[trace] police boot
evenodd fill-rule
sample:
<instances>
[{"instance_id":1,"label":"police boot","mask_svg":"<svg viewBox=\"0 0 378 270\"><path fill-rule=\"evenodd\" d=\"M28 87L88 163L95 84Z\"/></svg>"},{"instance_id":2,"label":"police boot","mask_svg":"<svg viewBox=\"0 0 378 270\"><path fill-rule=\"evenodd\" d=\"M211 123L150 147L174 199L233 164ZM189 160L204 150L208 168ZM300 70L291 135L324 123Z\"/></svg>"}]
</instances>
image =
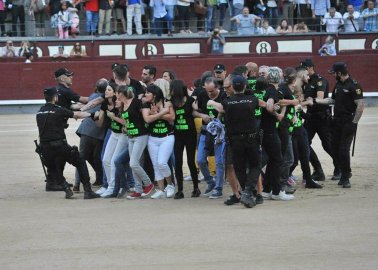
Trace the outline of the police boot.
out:
<instances>
[{"instance_id":1,"label":"police boot","mask_svg":"<svg viewBox=\"0 0 378 270\"><path fill-rule=\"evenodd\" d=\"M347 179L343 181L342 186L344 188L351 188L351 185L349 179Z\"/></svg>"},{"instance_id":2,"label":"police boot","mask_svg":"<svg viewBox=\"0 0 378 270\"><path fill-rule=\"evenodd\" d=\"M64 182L63 185L64 190L65 194L65 198L68 199L72 197L74 195L70 187L67 182Z\"/></svg>"},{"instance_id":3,"label":"police boot","mask_svg":"<svg viewBox=\"0 0 378 270\"><path fill-rule=\"evenodd\" d=\"M100 196L100 195L95 193L95 192L92 191L90 183L87 183L83 185L84 189L84 199L92 199L99 198Z\"/></svg>"},{"instance_id":4,"label":"police boot","mask_svg":"<svg viewBox=\"0 0 378 270\"><path fill-rule=\"evenodd\" d=\"M312 179L316 181L325 181L325 175L321 166L317 167L314 167L314 171L312 175L311 176Z\"/></svg>"},{"instance_id":5,"label":"police boot","mask_svg":"<svg viewBox=\"0 0 378 270\"><path fill-rule=\"evenodd\" d=\"M321 185L317 183L313 180L312 179L308 180L306 178L306 186L304 187L311 189L321 189L322 187Z\"/></svg>"},{"instance_id":6,"label":"police boot","mask_svg":"<svg viewBox=\"0 0 378 270\"><path fill-rule=\"evenodd\" d=\"M255 206L256 204L255 198L252 193L251 188L246 187L244 191L242 193L240 201L246 208L251 208Z\"/></svg>"},{"instance_id":7,"label":"police boot","mask_svg":"<svg viewBox=\"0 0 378 270\"><path fill-rule=\"evenodd\" d=\"M333 175L331 179L332 180L340 180L341 176L341 173L339 169L335 167L334 170Z\"/></svg>"},{"instance_id":8,"label":"police boot","mask_svg":"<svg viewBox=\"0 0 378 270\"><path fill-rule=\"evenodd\" d=\"M46 186L45 188L46 192L64 191L64 187L55 183L48 182L47 184L46 182Z\"/></svg>"}]
</instances>

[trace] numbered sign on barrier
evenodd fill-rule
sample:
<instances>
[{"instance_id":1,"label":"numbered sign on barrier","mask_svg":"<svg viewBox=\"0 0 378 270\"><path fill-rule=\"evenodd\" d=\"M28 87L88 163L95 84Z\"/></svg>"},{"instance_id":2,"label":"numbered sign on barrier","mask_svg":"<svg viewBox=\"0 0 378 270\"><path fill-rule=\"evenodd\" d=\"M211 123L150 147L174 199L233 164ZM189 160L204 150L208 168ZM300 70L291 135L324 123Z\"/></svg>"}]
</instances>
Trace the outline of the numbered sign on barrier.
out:
<instances>
[{"instance_id":1,"label":"numbered sign on barrier","mask_svg":"<svg viewBox=\"0 0 378 270\"><path fill-rule=\"evenodd\" d=\"M157 47L153 44L147 44L148 55L157 55ZM146 54L145 53L145 46L144 45L142 49L142 53L145 57Z\"/></svg>"},{"instance_id":2,"label":"numbered sign on barrier","mask_svg":"<svg viewBox=\"0 0 378 270\"><path fill-rule=\"evenodd\" d=\"M257 43L256 48L256 52L259 54L267 54L271 53L271 46L268 42L264 41L260 41L262 42Z\"/></svg>"}]
</instances>

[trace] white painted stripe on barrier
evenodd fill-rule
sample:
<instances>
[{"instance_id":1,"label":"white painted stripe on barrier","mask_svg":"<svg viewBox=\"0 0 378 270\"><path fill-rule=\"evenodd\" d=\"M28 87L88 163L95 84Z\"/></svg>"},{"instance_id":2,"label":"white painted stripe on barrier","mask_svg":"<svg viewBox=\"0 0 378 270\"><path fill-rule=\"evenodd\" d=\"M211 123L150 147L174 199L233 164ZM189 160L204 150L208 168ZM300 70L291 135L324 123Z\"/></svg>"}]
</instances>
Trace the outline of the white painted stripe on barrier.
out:
<instances>
[{"instance_id":1,"label":"white painted stripe on barrier","mask_svg":"<svg viewBox=\"0 0 378 270\"><path fill-rule=\"evenodd\" d=\"M250 42L227 42L224 46L224 54L228 54L249 53Z\"/></svg>"},{"instance_id":2,"label":"white painted stripe on barrier","mask_svg":"<svg viewBox=\"0 0 378 270\"><path fill-rule=\"evenodd\" d=\"M122 56L122 45L100 45L99 48L99 56Z\"/></svg>"},{"instance_id":3,"label":"white painted stripe on barrier","mask_svg":"<svg viewBox=\"0 0 378 270\"><path fill-rule=\"evenodd\" d=\"M137 59L136 52L136 48L137 46L133 44L128 44L126 45L125 46L125 59L129 59L129 60L133 59Z\"/></svg>"},{"instance_id":4,"label":"white painted stripe on barrier","mask_svg":"<svg viewBox=\"0 0 378 270\"><path fill-rule=\"evenodd\" d=\"M189 54L199 54L200 52L200 43L169 43L171 44L166 43L168 44L163 44L164 51L164 55L179 55L184 54L182 55Z\"/></svg>"},{"instance_id":5,"label":"white painted stripe on barrier","mask_svg":"<svg viewBox=\"0 0 378 270\"><path fill-rule=\"evenodd\" d=\"M352 50L363 50L365 49L365 45L366 39L340 39L338 40L339 44L339 51Z\"/></svg>"},{"instance_id":6,"label":"white painted stripe on barrier","mask_svg":"<svg viewBox=\"0 0 378 270\"><path fill-rule=\"evenodd\" d=\"M305 52L311 53L312 51L312 41L310 40L293 40L289 41L277 41L278 51L280 53L285 53L292 52L296 53Z\"/></svg>"}]
</instances>

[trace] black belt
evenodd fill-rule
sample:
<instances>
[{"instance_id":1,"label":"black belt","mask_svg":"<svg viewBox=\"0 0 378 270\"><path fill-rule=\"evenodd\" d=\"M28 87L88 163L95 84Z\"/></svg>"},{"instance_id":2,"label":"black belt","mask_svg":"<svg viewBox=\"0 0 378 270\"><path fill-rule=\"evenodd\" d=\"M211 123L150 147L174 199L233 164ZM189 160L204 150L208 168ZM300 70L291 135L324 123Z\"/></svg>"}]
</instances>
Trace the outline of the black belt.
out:
<instances>
[{"instance_id":1,"label":"black belt","mask_svg":"<svg viewBox=\"0 0 378 270\"><path fill-rule=\"evenodd\" d=\"M59 146L67 144L67 140L65 139L61 139L59 140L55 140L46 142L42 142L41 140L40 144L43 146Z\"/></svg>"},{"instance_id":2,"label":"black belt","mask_svg":"<svg viewBox=\"0 0 378 270\"><path fill-rule=\"evenodd\" d=\"M229 135L229 138L232 140L250 139L259 139L261 134L259 133L261 132L255 132L253 133L247 133L233 134Z\"/></svg>"},{"instance_id":3,"label":"black belt","mask_svg":"<svg viewBox=\"0 0 378 270\"><path fill-rule=\"evenodd\" d=\"M172 131L171 133L159 135L156 134L152 135L152 134L149 136L153 137L162 138L167 137L171 135L175 135L174 134Z\"/></svg>"}]
</instances>

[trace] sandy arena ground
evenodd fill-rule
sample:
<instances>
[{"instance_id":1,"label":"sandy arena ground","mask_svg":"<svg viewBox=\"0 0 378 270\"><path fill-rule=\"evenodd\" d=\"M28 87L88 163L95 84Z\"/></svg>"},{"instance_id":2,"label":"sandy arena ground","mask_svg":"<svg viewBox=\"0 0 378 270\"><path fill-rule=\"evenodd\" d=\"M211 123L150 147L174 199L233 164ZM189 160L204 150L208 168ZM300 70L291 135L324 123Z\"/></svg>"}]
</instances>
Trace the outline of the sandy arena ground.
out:
<instances>
[{"instance_id":1,"label":"sandy arena ground","mask_svg":"<svg viewBox=\"0 0 378 270\"><path fill-rule=\"evenodd\" d=\"M378 207L377 160L378 108L367 108L359 126L355 157L352 161L353 174L352 189L341 189L336 182L329 180L332 172L331 160L320 147L318 138L315 142L315 148L321 159L328 177L322 190L306 190L297 185L296 200L288 202L267 201L253 209L247 209L240 205L228 207L223 204L223 200L210 200L206 198L190 199L191 183L185 182L185 200L168 199L155 201L150 199L131 201L124 199L112 199L82 200L83 194L76 194L75 199L65 200L62 192L44 192L44 177L38 157L34 152L33 140L37 137L34 115L0 115L0 122L0 169L1 178L0 201L0 270L43 269L202 269L346 269L378 269ZM67 131L70 144L78 144L78 137L73 133L80 122L71 121L70 127ZM68 165L65 174L68 179L73 179L74 169ZM230 189L227 184L224 194L228 194ZM205 190L205 183L200 183L201 190ZM295 175L301 175L298 168Z\"/></svg>"}]
</instances>

